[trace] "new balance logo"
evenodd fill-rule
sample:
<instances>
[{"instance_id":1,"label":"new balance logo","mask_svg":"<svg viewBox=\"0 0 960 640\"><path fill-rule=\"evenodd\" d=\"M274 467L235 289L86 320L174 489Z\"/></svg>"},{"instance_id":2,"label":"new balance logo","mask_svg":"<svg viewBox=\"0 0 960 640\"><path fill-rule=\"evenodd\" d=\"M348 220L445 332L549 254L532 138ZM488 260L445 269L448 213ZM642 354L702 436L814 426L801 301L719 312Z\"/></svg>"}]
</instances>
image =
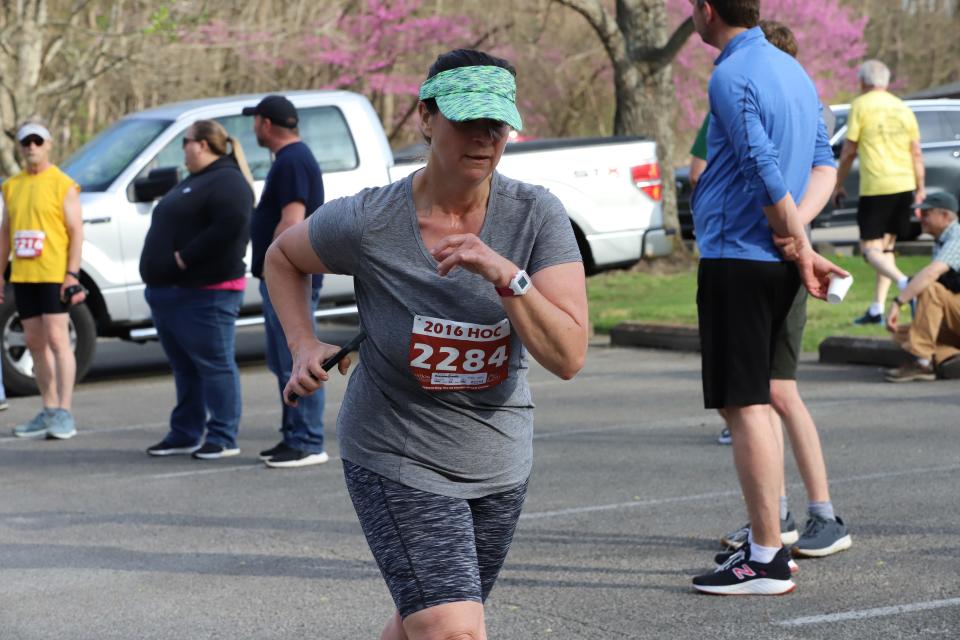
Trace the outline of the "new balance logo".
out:
<instances>
[{"instance_id":1,"label":"new balance logo","mask_svg":"<svg viewBox=\"0 0 960 640\"><path fill-rule=\"evenodd\" d=\"M746 564L745 564L740 567L736 567L732 569L732 573L735 575L738 580L742 580L746 577L756 577L756 573Z\"/></svg>"}]
</instances>

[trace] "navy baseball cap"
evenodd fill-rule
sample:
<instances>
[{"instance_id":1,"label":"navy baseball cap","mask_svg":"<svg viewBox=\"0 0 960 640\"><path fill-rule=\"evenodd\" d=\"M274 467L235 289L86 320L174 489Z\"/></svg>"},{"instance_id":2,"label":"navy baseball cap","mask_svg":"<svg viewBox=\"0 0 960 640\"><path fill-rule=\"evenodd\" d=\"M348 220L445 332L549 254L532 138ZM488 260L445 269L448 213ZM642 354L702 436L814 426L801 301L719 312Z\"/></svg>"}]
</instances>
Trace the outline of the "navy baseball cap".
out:
<instances>
[{"instance_id":1,"label":"navy baseball cap","mask_svg":"<svg viewBox=\"0 0 960 640\"><path fill-rule=\"evenodd\" d=\"M924 200L917 208L921 210L938 209L945 209L954 213L958 213L958 200L951 193L945 192L935 192L926 196Z\"/></svg>"},{"instance_id":2,"label":"navy baseball cap","mask_svg":"<svg viewBox=\"0 0 960 640\"><path fill-rule=\"evenodd\" d=\"M273 124L291 129L296 127L298 123L298 115L295 107L288 99L280 95L268 95L259 102L256 106L250 107L246 107L242 110L242 114L247 116L256 115L269 119Z\"/></svg>"}]
</instances>

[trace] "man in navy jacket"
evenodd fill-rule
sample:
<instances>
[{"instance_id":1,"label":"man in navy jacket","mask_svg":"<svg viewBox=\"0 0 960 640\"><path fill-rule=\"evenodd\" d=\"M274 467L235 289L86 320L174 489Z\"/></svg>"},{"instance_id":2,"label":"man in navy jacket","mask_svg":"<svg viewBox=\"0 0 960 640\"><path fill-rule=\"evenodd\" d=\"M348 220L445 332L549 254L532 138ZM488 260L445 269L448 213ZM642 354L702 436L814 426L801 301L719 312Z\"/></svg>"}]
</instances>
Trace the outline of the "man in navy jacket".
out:
<instances>
[{"instance_id":1,"label":"man in navy jacket","mask_svg":"<svg viewBox=\"0 0 960 640\"><path fill-rule=\"evenodd\" d=\"M260 453L261 460L270 468L294 468L324 463L329 459L324 449L323 416L325 396L322 388L312 395L300 399L296 408L283 403L282 393L291 373L292 359L279 319L272 305L263 275L265 253L271 242L286 229L298 223L324 203L324 192L320 167L308 146L300 140L298 128L299 116L293 104L284 96L272 95L264 98L257 106L244 108L243 115L254 115L254 129L259 145L268 148L275 157L251 223L252 274L261 279L260 287L265 321L266 351L268 366L277 377L282 410L281 443ZM312 300L314 309L318 301L322 274L313 279Z\"/></svg>"}]
</instances>

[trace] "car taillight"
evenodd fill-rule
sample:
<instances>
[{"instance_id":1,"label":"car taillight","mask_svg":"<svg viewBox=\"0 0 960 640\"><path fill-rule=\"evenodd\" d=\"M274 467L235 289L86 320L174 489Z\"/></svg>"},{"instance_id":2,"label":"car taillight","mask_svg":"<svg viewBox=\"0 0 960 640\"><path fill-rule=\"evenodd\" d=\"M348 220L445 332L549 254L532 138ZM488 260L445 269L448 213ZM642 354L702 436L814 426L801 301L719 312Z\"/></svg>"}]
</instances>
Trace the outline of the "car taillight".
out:
<instances>
[{"instance_id":1,"label":"car taillight","mask_svg":"<svg viewBox=\"0 0 960 640\"><path fill-rule=\"evenodd\" d=\"M636 187L642 191L655 202L661 200L663 190L659 163L654 162L636 166L631 168L631 177Z\"/></svg>"}]
</instances>

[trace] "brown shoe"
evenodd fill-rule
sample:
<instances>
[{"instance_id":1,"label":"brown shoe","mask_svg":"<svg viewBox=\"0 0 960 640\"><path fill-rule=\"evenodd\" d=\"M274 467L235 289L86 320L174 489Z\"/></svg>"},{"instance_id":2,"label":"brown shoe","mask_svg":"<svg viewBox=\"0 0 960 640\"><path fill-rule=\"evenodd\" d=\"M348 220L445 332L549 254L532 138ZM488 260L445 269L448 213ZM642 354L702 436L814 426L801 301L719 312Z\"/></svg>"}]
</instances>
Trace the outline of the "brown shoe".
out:
<instances>
[{"instance_id":1,"label":"brown shoe","mask_svg":"<svg viewBox=\"0 0 960 640\"><path fill-rule=\"evenodd\" d=\"M960 355L958 355L950 358L941 363L938 364L937 369L938 374L941 379L960 379Z\"/></svg>"},{"instance_id":2,"label":"brown shoe","mask_svg":"<svg viewBox=\"0 0 960 640\"><path fill-rule=\"evenodd\" d=\"M916 362L915 360L896 369L888 370L885 376L886 381L891 382L928 381L935 381L937 376L935 371L931 365L923 366Z\"/></svg>"}]
</instances>

